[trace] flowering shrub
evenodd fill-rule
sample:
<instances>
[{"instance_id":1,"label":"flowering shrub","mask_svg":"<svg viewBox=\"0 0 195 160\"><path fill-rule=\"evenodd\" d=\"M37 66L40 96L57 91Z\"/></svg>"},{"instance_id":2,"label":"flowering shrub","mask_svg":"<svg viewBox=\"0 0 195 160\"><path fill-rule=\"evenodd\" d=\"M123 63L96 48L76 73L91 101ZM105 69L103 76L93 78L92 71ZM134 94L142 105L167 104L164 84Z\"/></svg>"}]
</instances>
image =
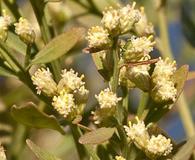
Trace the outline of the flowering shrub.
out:
<instances>
[{"instance_id":1,"label":"flowering shrub","mask_svg":"<svg viewBox=\"0 0 195 160\"><path fill-rule=\"evenodd\" d=\"M41 149L30 140L30 128L47 128L55 130L63 135L70 134L73 136L79 159L106 160L180 160L184 158L189 159L193 153L193 149L195 145L193 136L187 143L178 144L167 134L159 127L157 122L164 117L166 113L170 111L180 96L184 100L182 92L188 73L188 65L177 67L176 61L172 59L171 55L164 54L163 47L166 47L167 38L158 38L155 33L154 27L148 19L143 7L138 7L135 2L125 5L122 4L108 7L102 12L98 9L93 1L87 0L88 4L82 1L71 0L79 5L83 6L87 11L101 17L98 25L90 27L85 35L85 29L81 27L69 29L62 33L62 29L66 19L64 14L69 14L62 11L64 7L53 8L53 3L60 3L56 0L30 0L30 2L40 29L40 33L37 33L35 28L28 19L21 16L16 1L10 2L2 2L2 14L0 18L0 67L0 75L17 78L28 87L36 97L36 99L21 106L14 105L11 107L10 114L15 121L24 125L21 131L17 133L16 137L23 137L18 139L14 139L15 150L7 144L5 144L6 151L0 147L0 159L6 160L6 153L8 159L19 160L20 155L23 151L25 139L28 146L39 160L61 160L52 154ZM62 62L66 60L66 54L72 49L78 47L81 51L80 42L84 39L83 34L88 44L82 51L92 57L94 65L108 86L97 94L93 95L87 87L87 81L84 74L81 74L69 67L65 67ZM140 104L133 113L129 103L129 98L130 92L138 88L143 94ZM160 15L164 14L165 1L159 1L159 5L157 9ZM96 102L94 107L87 108L88 101L92 96ZM152 52L156 49L162 52L161 56L154 58ZM55 20L49 20L46 9L53 13L50 17L57 15ZM62 14L61 21L57 19ZM97 85L94 80L91 85ZM194 132L194 127L189 128ZM20 145L18 149L16 143ZM188 112L188 108L184 110ZM191 132L188 136L192 136ZM8 13L6 9L10 10Z\"/></svg>"}]
</instances>

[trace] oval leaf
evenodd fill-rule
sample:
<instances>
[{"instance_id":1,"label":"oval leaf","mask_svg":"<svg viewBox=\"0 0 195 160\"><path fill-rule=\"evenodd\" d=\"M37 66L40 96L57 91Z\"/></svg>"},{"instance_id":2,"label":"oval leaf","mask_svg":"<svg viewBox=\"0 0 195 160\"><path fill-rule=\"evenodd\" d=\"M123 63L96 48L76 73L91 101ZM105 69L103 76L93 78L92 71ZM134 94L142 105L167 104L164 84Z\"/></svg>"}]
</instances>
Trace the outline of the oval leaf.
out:
<instances>
[{"instance_id":1,"label":"oval leaf","mask_svg":"<svg viewBox=\"0 0 195 160\"><path fill-rule=\"evenodd\" d=\"M60 159L48 152L43 150L35 144L30 140L26 140L26 142L28 146L36 156L38 159L39 160L60 160Z\"/></svg>"},{"instance_id":2,"label":"oval leaf","mask_svg":"<svg viewBox=\"0 0 195 160\"><path fill-rule=\"evenodd\" d=\"M50 116L38 110L36 106L32 103L29 103L24 106L19 107L13 106L11 109L11 114L16 121L25 125L37 128L48 128L59 131L61 134L65 134L65 133L61 127L58 123L55 117L54 116Z\"/></svg>"},{"instance_id":3,"label":"oval leaf","mask_svg":"<svg viewBox=\"0 0 195 160\"><path fill-rule=\"evenodd\" d=\"M174 154L173 160L188 160L192 154L194 150L195 146L195 136L194 136L190 138L181 148L176 154L175 156Z\"/></svg>"},{"instance_id":4,"label":"oval leaf","mask_svg":"<svg viewBox=\"0 0 195 160\"><path fill-rule=\"evenodd\" d=\"M104 128L100 128L96 130L89 132L80 137L79 142L82 144L100 144L110 139L114 133L115 132L115 128L108 128L102 127Z\"/></svg>"},{"instance_id":5,"label":"oval leaf","mask_svg":"<svg viewBox=\"0 0 195 160\"><path fill-rule=\"evenodd\" d=\"M38 53L32 61L31 64L47 63L52 61L62 56L75 46L78 41L83 37L84 33L85 30L82 28L73 28L68 31L58 36L52 40L40 51Z\"/></svg>"}]
</instances>

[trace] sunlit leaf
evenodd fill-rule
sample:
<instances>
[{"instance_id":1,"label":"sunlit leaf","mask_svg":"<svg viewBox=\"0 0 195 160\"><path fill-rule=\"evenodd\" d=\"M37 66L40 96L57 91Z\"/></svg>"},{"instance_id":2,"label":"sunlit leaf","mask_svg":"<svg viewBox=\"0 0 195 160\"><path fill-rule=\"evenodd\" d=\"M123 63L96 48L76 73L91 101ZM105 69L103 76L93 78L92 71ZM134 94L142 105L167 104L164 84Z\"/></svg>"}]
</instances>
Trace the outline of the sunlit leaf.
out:
<instances>
[{"instance_id":1,"label":"sunlit leaf","mask_svg":"<svg viewBox=\"0 0 195 160\"><path fill-rule=\"evenodd\" d=\"M30 140L26 140L26 142L28 146L31 150L36 156L38 159L39 160L60 160L60 159L50 153L46 151L45 151L39 147Z\"/></svg>"},{"instance_id":2,"label":"sunlit leaf","mask_svg":"<svg viewBox=\"0 0 195 160\"><path fill-rule=\"evenodd\" d=\"M24 106L18 107L17 106L13 106L11 109L11 114L15 120L23 124L31 127L40 128L48 128L53 129L58 131L62 134L64 134L64 132L60 125L58 123L55 117L54 116L50 116L38 110L38 108L32 103L28 103Z\"/></svg>"},{"instance_id":3,"label":"sunlit leaf","mask_svg":"<svg viewBox=\"0 0 195 160\"><path fill-rule=\"evenodd\" d=\"M115 128L106 128L102 127L104 128L100 128L96 130L89 132L80 137L79 142L82 144L100 144L110 139L114 133L115 132Z\"/></svg>"},{"instance_id":4,"label":"sunlit leaf","mask_svg":"<svg viewBox=\"0 0 195 160\"><path fill-rule=\"evenodd\" d=\"M177 155L174 155L172 160L188 160L192 154L194 150L195 146L195 136L194 136L190 138L181 148L176 154Z\"/></svg>"},{"instance_id":5,"label":"sunlit leaf","mask_svg":"<svg viewBox=\"0 0 195 160\"><path fill-rule=\"evenodd\" d=\"M84 33L85 30L82 28L73 28L68 31L58 36L52 40L39 52L37 54L33 60L32 60L31 64L47 63L57 59L64 55L65 54L76 45L79 40L83 37Z\"/></svg>"},{"instance_id":6,"label":"sunlit leaf","mask_svg":"<svg viewBox=\"0 0 195 160\"><path fill-rule=\"evenodd\" d=\"M189 72L189 67L188 65L184 65L180 67L175 73L173 77L173 79L176 85L177 93L177 97L179 97L179 96L183 90L185 83L186 79L187 81L188 70Z\"/></svg>"}]
</instances>

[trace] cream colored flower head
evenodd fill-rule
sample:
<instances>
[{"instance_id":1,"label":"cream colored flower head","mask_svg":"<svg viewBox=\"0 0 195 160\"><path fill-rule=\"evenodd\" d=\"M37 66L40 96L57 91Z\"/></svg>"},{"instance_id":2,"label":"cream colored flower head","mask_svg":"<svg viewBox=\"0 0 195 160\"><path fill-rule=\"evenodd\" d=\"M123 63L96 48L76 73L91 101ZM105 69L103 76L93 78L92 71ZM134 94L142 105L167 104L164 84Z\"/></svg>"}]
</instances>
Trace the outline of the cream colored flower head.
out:
<instances>
[{"instance_id":1,"label":"cream colored flower head","mask_svg":"<svg viewBox=\"0 0 195 160\"><path fill-rule=\"evenodd\" d=\"M34 29L27 19L26 19L22 17L19 20L19 22L14 24L15 26L15 31L25 43L30 44L34 42L35 38L35 33Z\"/></svg>"},{"instance_id":2,"label":"cream colored flower head","mask_svg":"<svg viewBox=\"0 0 195 160\"><path fill-rule=\"evenodd\" d=\"M101 21L102 25L107 29L108 29L109 32L115 31L119 30L119 22L120 16L118 10L119 9L113 9L112 7L108 7L108 9L107 7L103 13L103 17Z\"/></svg>"},{"instance_id":3,"label":"cream colored flower head","mask_svg":"<svg viewBox=\"0 0 195 160\"><path fill-rule=\"evenodd\" d=\"M158 83L159 80L160 82L162 78L166 79L170 79L174 74L177 68L176 67L176 61L173 61L168 58L167 58L164 60L160 57L158 62L155 65L155 67L152 75L152 79L153 83Z\"/></svg>"},{"instance_id":4,"label":"cream colored flower head","mask_svg":"<svg viewBox=\"0 0 195 160\"><path fill-rule=\"evenodd\" d=\"M152 135L148 143L147 148L148 152L151 154L159 156L165 156L169 155L172 151L173 149L173 145L171 144L171 140L160 134L161 135L156 136Z\"/></svg>"},{"instance_id":5,"label":"cream colored flower head","mask_svg":"<svg viewBox=\"0 0 195 160\"><path fill-rule=\"evenodd\" d=\"M82 95L88 93L88 89L87 91L84 86L85 84L84 80L83 82L84 75L82 75L79 77L77 72L76 72L72 69L68 70L64 69L63 71L62 69L62 75L61 73L62 78L59 82L58 87L58 92L62 92L60 91L65 90L68 92L74 92L74 93L78 92L82 94Z\"/></svg>"},{"instance_id":6,"label":"cream colored flower head","mask_svg":"<svg viewBox=\"0 0 195 160\"><path fill-rule=\"evenodd\" d=\"M147 19L147 17L144 10L144 7L141 7L140 10L140 18L138 22L134 24L136 25L133 26L135 26L135 30L138 35L142 36L147 35L154 34L154 28L151 22L150 24Z\"/></svg>"},{"instance_id":7,"label":"cream colored flower head","mask_svg":"<svg viewBox=\"0 0 195 160\"><path fill-rule=\"evenodd\" d=\"M4 149L0 144L0 160L6 160L6 157Z\"/></svg>"},{"instance_id":8,"label":"cream colored flower head","mask_svg":"<svg viewBox=\"0 0 195 160\"><path fill-rule=\"evenodd\" d=\"M129 126L124 126L127 136L129 137L131 141L133 141L138 148L145 148L146 144L147 145L149 138L150 138L148 133L147 128L144 123L145 122L138 119L140 118L136 117L136 119L137 123L132 124L131 120L130 122L129 120Z\"/></svg>"},{"instance_id":9,"label":"cream colored flower head","mask_svg":"<svg viewBox=\"0 0 195 160\"><path fill-rule=\"evenodd\" d=\"M168 80L164 78L163 79L163 75L162 75L162 79L157 82L152 90L152 91L151 95L153 99L157 102L165 102L170 101L174 102L176 101L177 93L177 89L176 89L173 81L172 80Z\"/></svg>"},{"instance_id":10,"label":"cream colored flower head","mask_svg":"<svg viewBox=\"0 0 195 160\"><path fill-rule=\"evenodd\" d=\"M47 95L49 96L53 96L56 95L57 91L57 85L53 79L52 74L49 69L49 68L41 68L37 70L31 78L34 85L36 85L37 93L37 94L41 94L41 92L43 92Z\"/></svg>"},{"instance_id":11,"label":"cream colored flower head","mask_svg":"<svg viewBox=\"0 0 195 160\"><path fill-rule=\"evenodd\" d=\"M102 108L111 108L116 106L118 102L123 98L119 97L119 99L114 92L113 94L112 90L111 92L109 88L106 89L102 91L101 91L99 95L95 95L95 96L99 103L101 109Z\"/></svg>"},{"instance_id":12,"label":"cream colored flower head","mask_svg":"<svg viewBox=\"0 0 195 160\"><path fill-rule=\"evenodd\" d=\"M149 53L152 51L153 51L153 46L154 48L155 42L151 39L153 39L153 36L145 37L146 36L140 37L138 37L132 36L130 40L129 40L124 48L124 57L125 61L134 62L141 61L139 60L146 59L150 59Z\"/></svg>"},{"instance_id":13,"label":"cream colored flower head","mask_svg":"<svg viewBox=\"0 0 195 160\"><path fill-rule=\"evenodd\" d=\"M66 117L68 116L73 112L74 112L77 107L74 101L75 101L73 94L65 93L67 92L63 91L58 95L60 96L54 96L53 99L52 105L55 107L53 108L57 110L59 114L63 115L64 118L68 118Z\"/></svg>"},{"instance_id":14,"label":"cream colored flower head","mask_svg":"<svg viewBox=\"0 0 195 160\"><path fill-rule=\"evenodd\" d=\"M131 30L134 24L139 21L140 17L141 19L139 11L136 9L135 8L136 3L134 2L133 1L132 5L126 5L125 7L121 7L119 11L120 19L120 29L122 34L127 32Z\"/></svg>"},{"instance_id":15,"label":"cream colored flower head","mask_svg":"<svg viewBox=\"0 0 195 160\"><path fill-rule=\"evenodd\" d=\"M8 26L12 23L11 17L8 15L7 14L5 10L2 11L2 16L0 16L0 39L4 41L7 39Z\"/></svg>"},{"instance_id":16,"label":"cream colored flower head","mask_svg":"<svg viewBox=\"0 0 195 160\"><path fill-rule=\"evenodd\" d=\"M117 156L116 155L115 160L127 160L121 156Z\"/></svg>"},{"instance_id":17,"label":"cream colored flower head","mask_svg":"<svg viewBox=\"0 0 195 160\"><path fill-rule=\"evenodd\" d=\"M94 26L96 27L91 27L88 31L88 33L86 38L88 41L90 49L91 48L98 48L102 49L103 47L103 49L110 46L111 42L110 37L109 39L109 34L107 30L100 26Z\"/></svg>"}]
</instances>

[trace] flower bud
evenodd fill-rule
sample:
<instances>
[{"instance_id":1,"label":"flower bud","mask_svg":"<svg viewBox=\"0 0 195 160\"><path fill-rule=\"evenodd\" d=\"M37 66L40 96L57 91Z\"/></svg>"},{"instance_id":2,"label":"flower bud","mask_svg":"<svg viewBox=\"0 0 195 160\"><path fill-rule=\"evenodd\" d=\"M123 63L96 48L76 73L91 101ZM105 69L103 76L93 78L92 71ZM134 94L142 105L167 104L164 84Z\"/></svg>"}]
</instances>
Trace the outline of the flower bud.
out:
<instances>
[{"instance_id":1,"label":"flower bud","mask_svg":"<svg viewBox=\"0 0 195 160\"><path fill-rule=\"evenodd\" d=\"M121 156L117 156L116 155L115 160L127 160Z\"/></svg>"},{"instance_id":2,"label":"flower bud","mask_svg":"<svg viewBox=\"0 0 195 160\"><path fill-rule=\"evenodd\" d=\"M177 90L174 85L174 82L170 80L168 80L162 77L164 76L162 75L160 80L156 83L153 89L152 88L151 96L155 101L159 103L168 102L174 102L176 101L177 91Z\"/></svg>"},{"instance_id":3,"label":"flower bud","mask_svg":"<svg viewBox=\"0 0 195 160\"><path fill-rule=\"evenodd\" d=\"M121 34L125 33L131 30L134 24L139 21L140 17L139 11L134 9L136 4L135 2L131 5L133 6L128 5L124 7L120 8L119 12L120 16L120 28Z\"/></svg>"},{"instance_id":4,"label":"flower bud","mask_svg":"<svg viewBox=\"0 0 195 160\"><path fill-rule=\"evenodd\" d=\"M155 159L160 156L165 156L169 155L172 152L173 148L173 144L172 146L171 141L168 137L168 139L164 136L160 134L161 135L156 136L152 135L147 145L147 153L148 151L147 155L153 159L155 158Z\"/></svg>"},{"instance_id":5,"label":"flower bud","mask_svg":"<svg viewBox=\"0 0 195 160\"><path fill-rule=\"evenodd\" d=\"M119 21L120 17L119 13L117 9L114 9L111 7L107 8L106 9L103 13L103 17L101 21L101 22L105 28L109 31L109 33L115 34L119 33Z\"/></svg>"},{"instance_id":6,"label":"flower bud","mask_svg":"<svg viewBox=\"0 0 195 160\"><path fill-rule=\"evenodd\" d=\"M19 20L19 22L14 24L15 26L15 30L16 34L18 34L21 40L25 42L27 44L32 44L35 40L35 34L34 29L30 23L29 24L28 20L22 17Z\"/></svg>"},{"instance_id":7,"label":"flower bud","mask_svg":"<svg viewBox=\"0 0 195 160\"><path fill-rule=\"evenodd\" d=\"M7 14L5 10L3 10L3 16L0 16L0 40L5 41L7 39L8 31L8 26L10 25L12 21L10 16L8 15Z\"/></svg>"},{"instance_id":8,"label":"flower bud","mask_svg":"<svg viewBox=\"0 0 195 160\"><path fill-rule=\"evenodd\" d=\"M126 44L123 49L124 50L123 53L123 57L125 61L130 62L136 62L146 58L150 59L149 53L152 51L153 51L153 47L155 43L154 41L150 41L153 39L153 36L149 36L148 38L146 37L137 37L133 36Z\"/></svg>"},{"instance_id":9,"label":"flower bud","mask_svg":"<svg viewBox=\"0 0 195 160\"><path fill-rule=\"evenodd\" d=\"M128 77L136 86L137 87L144 91L148 91L150 87L150 76L148 70L149 72L150 66L151 65L137 65L139 66L130 67L128 68L127 75Z\"/></svg>"},{"instance_id":10,"label":"flower bud","mask_svg":"<svg viewBox=\"0 0 195 160\"><path fill-rule=\"evenodd\" d=\"M88 34L86 38L88 41L90 49L91 48L105 49L109 47L111 45L111 41L109 37L109 34L107 30L100 26L94 26L96 27L91 27L88 32Z\"/></svg>"},{"instance_id":11,"label":"flower bud","mask_svg":"<svg viewBox=\"0 0 195 160\"><path fill-rule=\"evenodd\" d=\"M41 68L37 70L31 78L33 82L34 85L36 85L37 93L37 94L41 94L41 92L43 92L47 95L49 96L53 96L57 94L57 85L53 79L52 76L52 74L49 69L50 68L44 69L45 68Z\"/></svg>"},{"instance_id":12,"label":"flower bud","mask_svg":"<svg viewBox=\"0 0 195 160\"><path fill-rule=\"evenodd\" d=\"M135 27L135 32L140 36L148 36L146 35L154 34L154 28L152 24L153 23L149 23L146 16L144 9L144 7L141 7L140 10L140 18L138 22L136 23L135 23L134 27L135 25L134 29Z\"/></svg>"},{"instance_id":13,"label":"flower bud","mask_svg":"<svg viewBox=\"0 0 195 160\"><path fill-rule=\"evenodd\" d=\"M102 91L101 91L99 95L95 95L95 96L98 101L100 105L100 108L111 108L116 106L118 102L123 98L120 97L119 99L113 92L112 93L108 87L107 89L106 89Z\"/></svg>"},{"instance_id":14,"label":"flower bud","mask_svg":"<svg viewBox=\"0 0 195 160\"><path fill-rule=\"evenodd\" d=\"M0 160L7 160L4 149L1 145L0 148Z\"/></svg>"},{"instance_id":15,"label":"flower bud","mask_svg":"<svg viewBox=\"0 0 195 160\"><path fill-rule=\"evenodd\" d=\"M73 94L66 93L65 91L61 91L60 95L58 96L54 96L53 99L52 105L54 106L54 110L55 108L59 113L59 114L63 115L64 118L68 118L66 117L69 116L77 107L74 101L75 101Z\"/></svg>"}]
</instances>

